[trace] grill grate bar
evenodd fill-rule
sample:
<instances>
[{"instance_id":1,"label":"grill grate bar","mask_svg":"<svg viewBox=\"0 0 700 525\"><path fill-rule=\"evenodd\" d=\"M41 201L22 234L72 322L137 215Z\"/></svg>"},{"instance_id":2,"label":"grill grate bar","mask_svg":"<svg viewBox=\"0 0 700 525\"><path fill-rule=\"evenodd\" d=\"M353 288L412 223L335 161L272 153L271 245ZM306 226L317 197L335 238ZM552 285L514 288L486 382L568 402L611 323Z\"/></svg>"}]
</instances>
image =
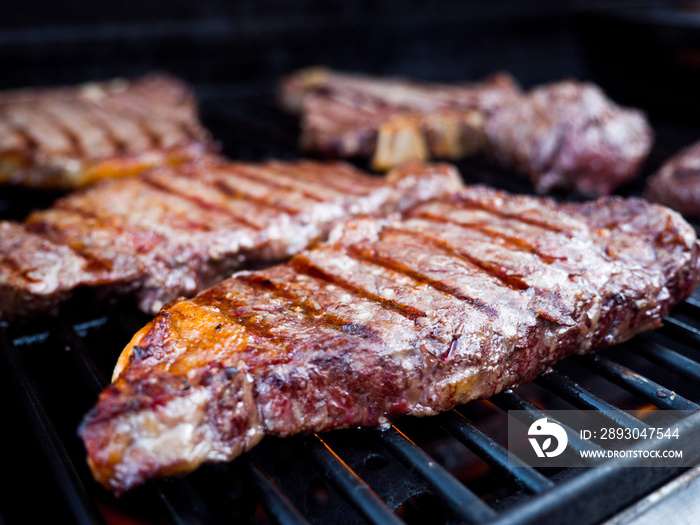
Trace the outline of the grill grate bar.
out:
<instances>
[{"instance_id":1,"label":"grill grate bar","mask_svg":"<svg viewBox=\"0 0 700 525\"><path fill-rule=\"evenodd\" d=\"M266 473L258 463L251 459L249 455L245 455L241 457L241 462L246 470L249 477L254 485L263 505L269 514L279 523L287 525L306 525L309 523L306 519L286 496L277 484L268 473Z\"/></svg>"},{"instance_id":2,"label":"grill grate bar","mask_svg":"<svg viewBox=\"0 0 700 525\"><path fill-rule=\"evenodd\" d=\"M394 425L384 431L375 431L374 435L393 453L401 459L430 483L431 487L442 497L447 505L462 519L469 523L477 523L491 519L496 516L496 512L475 494L468 489L437 462L416 445Z\"/></svg>"},{"instance_id":3,"label":"grill grate bar","mask_svg":"<svg viewBox=\"0 0 700 525\"><path fill-rule=\"evenodd\" d=\"M655 341L645 339L638 342L635 346L634 352L676 373L694 381L700 382L700 363L697 362Z\"/></svg>"},{"instance_id":4,"label":"grill grate bar","mask_svg":"<svg viewBox=\"0 0 700 525\"><path fill-rule=\"evenodd\" d=\"M356 506L369 522L379 525L399 525L404 523L379 497L318 435L315 434L304 442L311 458L324 476L350 501Z\"/></svg>"},{"instance_id":5,"label":"grill grate bar","mask_svg":"<svg viewBox=\"0 0 700 525\"><path fill-rule=\"evenodd\" d=\"M17 348L9 340L4 327L0 324L0 340L7 367L11 369L21 395L22 402L28 415L37 437L65 498L78 524L100 524L105 523L99 511L88 494L79 476L61 439L44 407L45 406L35 385L23 364Z\"/></svg>"},{"instance_id":6,"label":"grill grate bar","mask_svg":"<svg viewBox=\"0 0 700 525\"><path fill-rule=\"evenodd\" d=\"M669 316L664 319L664 325L661 329L662 333L669 332L676 338L692 346L696 347L700 346L700 330L685 322L677 318Z\"/></svg>"},{"instance_id":7,"label":"grill grate bar","mask_svg":"<svg viewBox=\"0 0 700 525\"><path fill-rule=\"evenodd\" d=\"M568 442L572 449L578 452L585 450L602 450L601 447L590 441L581 439L579 433L557 420L535 405L509 390L507 390L489 398L491 402L500 408L505 411L523 411L527 412L527 422L531 423L542 418L546 418L552 421L556 422L566 430L568 438Z\"/></svg>"},{"instance_id":8,"label":"grill grate bar","mask_svg":"<svg viewBox=\"0 0 700 525\"><path fill-rule=\"evenodd\" d=\"M454 410L441 415L441 422L446 430L490 465L509 476L521 487L531 493L538 493L552 487L554 483L507 450L479 429L467 418L462 414Z\"/></svg>"},{"instance_id":9,"label":"grill grate bar","mask_svg":"<svg viewBox=\"0 0 700 525\"><path fill-rule=\"evenodd\" d=\"M667 410L700 410L700 405L688 400L665 387L645 377L622 365L596 354L594 355L579 356L578 360L586 366L602 375L614 383L626 389L660 408Z\"/></svg>"},{"instance_id":10,"label":"grill grate bar","mask_svg":"<svg viewBox=\"0 0 700 525\"><path fill-rule=\"evenodd\" d=\"M551 370L541 375L536 381L537 383L566 400L578 408L585 410L595 410L600 411L603 416L616 424L626 428L648 428L647 424L623 411L592 393L567 377L553 370Z\"/></svg>"}]
</instances>

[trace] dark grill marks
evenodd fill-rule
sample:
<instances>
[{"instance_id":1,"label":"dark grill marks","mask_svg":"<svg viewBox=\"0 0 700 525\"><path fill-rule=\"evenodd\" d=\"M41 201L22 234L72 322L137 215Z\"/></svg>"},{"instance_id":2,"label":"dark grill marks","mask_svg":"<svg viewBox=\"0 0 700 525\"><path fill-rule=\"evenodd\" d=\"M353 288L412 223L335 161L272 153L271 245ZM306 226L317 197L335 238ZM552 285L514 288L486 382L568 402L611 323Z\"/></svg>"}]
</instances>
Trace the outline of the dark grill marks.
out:
<instances>
[{"instance_id":1,"label":"dark grill marks","mask_svg":"<svg viewBox=\"0 0 700 525\"><path fill-rule=\"evenodd\" d=\"M62 154L71 155L75 150L75 145L67 135L62 130L47 119L43 118L38 119L36 114L30 110L23 108L18 108L7 114L8 121L19 131L27 136L30 143L37 152L48 155L57 154Z\"/></svg>"},{"instance_id":2,"label":"dark grill marks","mask_svg":"<svg viewBox=\"0 0 700 525\"><path fill-rule=\"evenodd\" d=\"M188 194L175 187L164 184L159 181L153 179L148 172L141 179L147 184L160 191L176 196L205 210L222 214L230 218L235 222L245 226L255 231L260 231L263 227L250 221L231 210L199 198L191 194Z\"/></svg>"},{"instance_id":3,"label":"dark grill marks","mask_svg":"<svg viewBox=\"0 0 700 525\"><path fill-rule=\"evenodd\" d=\"M231 223L230 217L212 210L205 209L186 199L152 186L139 178L126 178L104 185L98 185L89 193L76 193L66 198L72 208L83 208L106 220L115 220L132 227L161 232L178 243L184 242L201 232L220 231Z\"/></svg>"},{"instance_id":4,"label":"dark grill marks","mask_svg":"<svg viewBox=\"0 0 700 525\"><path fill-rule=\"evenodd\" d=\"M135 123L143 134L149 138L153 148L159 148L163 147L161 136L154 130L149 126L147 121L142 116L130 115L129 116Z\"/></svg>"},{"instance_id":5,"label":"dark grill marks","mask_svg":"<svg viewBox=\"0 0 700 525\"><path fill-rule=\"evenodd\" d=\"M547 220L539 219L528 217L521 213L517 214L508 213L501 210L480 200L470 198L462 194L458 197L445 200L446 202L455 207L465 209L480 209L501 217L519 221L543 228L554 232L563 234L573 238L574 232L567 228L558 226ZM541 208L536 212L541 213Z\"/></svg>"},{"instance_id":6,"label":"dark grill marks","mask_svg":"<svg viewBox=\"0 0 700 525\"><path fill-rule=\"evenodd\" d=\"M236 188L228 182L220 177L210 182L211 185L228 197L232 198L245 200L274 211L276 210L280 210L291 215L297 214L300 211L279 203L269 201L264 198L254 195L249 192L243 192L240 188Z\"/></svg>"},{"instance_id":7,"label":"dark grill marks","mask_svg":"<svg viewBox=\"0 0 700 525\"><path fill-rule=\"evenodd\" d=\"M600 259L596 260L595 255L582 261L573 245L569 251L572 258L561 267L542 263L540 259L522 251L512 254L502 244L494 242L492 237L482 235L478 232L474 235L468 230L461 230L468 235L460 235L460 230L453 231L436 229L429 232L423 231L425 224L410 224L416 219L408 219L404 228L385 228L382 232L382 239L388 238L399 245L403 242L420 246L427 241L434 243L433 248L448 249L447 255L453 258L455 253L462 257L478 271L515 291L522 292L527 290L531 308L541 317L555 323L568 326L575 322L572 317L576 315L580 302L588 294L587 288L578 281L571 279L572 273L586 272L589 265L594 266L600 263ZM474 246L468 254L462 247Z\"/></svg>"},{"instance_id":8,"label":"dark grill marks","mask_svg":"<svg viewBox=\"0 0 700 525\"><path fill-rule=\"evenodd\" d=\"M381 177L373 176L368 177L366 174L359 173L352 165L341 162L335 162L333 165L337 173L342 173L343 177L342 180L348 184L352 181L362 186L374 188L381 188L385 183ZM301 160L296 164L302 167L309 167L313 172L317 171L313 162ZM325 177L321 179L324 181Z\"/></svg>"},{"instance_id":9,"label":"dark grill marks","mask_svg":"<svg viewBox=\"0 0 700 525\"><path fill-rule=\"evenodd\" d=\"M157 143L159 148L164 149L171 149L179 144L183 144L187 142L186 136L183 135L177 124L167 120L161 120L153 118L140 122L140 124L146 127L153 135L157 137Z\"/></svg>"},{"instance_id":10,"label":"dark grill marks","mask_svg":"<svg viewBox=\"0 0 700 525\"><path fill-rule=\"evenodd\" d=\"M86 247L84 240L69 239L61 235L56 235L50 227L47 231L42 224L42 229L49 239L54 243L66 246L86 260L88 264L85 271L96 273L99 272L111 272L113 269L113 262L107 259L98 256ZM107 229L112 231L118 236L122 230L115 225L107 222L96 215L91 213L86 210L65 205L62 201L57 201L55 208L78 215L84 218L98 223L100 229ZM31 231L36 228L36 223L29 222L28 229ZM64 230L59 229L59 233L63 233Z\"/></svg>"},{"instance_id":11,"label":"dark grill marks","mask_svg":"<svg viewBox=\"0 0 700 525\"><path fill-rule=\"evenodd\" d=\"M261 198L252 197L248 198L240 190L240 183L234 187L223 180L218 174L213 172L216 168L198 165L186 170L151 170L143 176L165 187L170 188L182 195L199 201L205 205L220 209L224 213L229 214L248 224L254 229L262 230L289 221L296 215L297 211L283 205L277 206Z\"/></svg>"},{"instance_id":12,"label":"dark grill marks","mask_svg":"<svg viewBox=\"0 0 700 525\"><path fill-rule=\"evenodd\" d=\"M344 197L346 192L330 187L326 184L309 180L308 178L301 180L282 165L274 162L269 162L260 167L249 166L246 172L251 173L263 173L263 178L271 179L282 186L292 190L304 192L304 194L309 196L314 195L319 199L323 201L332 201Z\"/></svg>"},{"instance_id":13,"label":"dark grill marks","mask_svg":"<svg viewBox=\"0 0 700 525\"><path fill-rule=\"evenodd\" d=\"M245 282L250 285L267 291L275 296L280 297L291 302L291 308L300 312L313 323L320 322L331 328L356 335L372 335L377 339L381 338L380 334L374 330L368 325L362 324L360 328L348 331L345 327L350 326L359 326L355 321L337 316L315 306L309 298L300 298L299 295L294 293L293 288L286 284L279 283L265 277L265 273L244 273L236 276L236 278Z\"/></svg>"},{"instance_id":14,"label":"dark grill marks","mask_svg":"<svg viewBox=\"0 0 700 525\"><path fill-rule=\"evenodd\" d=\"M97 104L119 114L123 114L128 117L137 121L143 125L148 121L149 117L154 118L158 118L158 110L157 106L144 105L142 100L137 96L133 97L126 97L121 93L110 93L96 100Z\"/></svg>"},{"instance_id":15,"label":"dark grill marks","mask_svg":"<svg viewBox=\"0 0 700 525\"><path fill-rule=\"evenodd\" d=\"M140 112L136 112L130 111L128 106L116 103L113 98L108 95L99 100L99 103L95 101L90 101L95 107L108 112L110 119L112 114L123 115L125 121L129 123L130 134L135 131L134 136L139 137L146 137L147 143L142 144L142 148L149 149L156 149L160 147L160 137L147 126L147 117ZM134 139L129 139L129 144L133 143Z\"/></svg>"},{"instance_id":16,"label":"dark grill marks","mask_svg":"<svg viewBox=\"0 0 700 525\"><path fill-rule=\"evenodd\" d=\"M123 154L130 151L128 134L119 132L117 125L116 120L123 120L116 116L105 116L99 106L93 106L89 104L87 100L76 100L75 104L84 118L94 126L100 130L111 144L116 154Z\"/></svg>"},{"instance_id":17,"label":"dark grill marks","mask_svg":"<svg viewBox=\"0 0 700 525\"><path fill-rule=\"evenodd\" d=\"M208 293L201 294L191 301L198 305L213 306L233 323L243 326L247 333L254 336L248 343L246 362L254 367L257 361L266 366L273 362L278 363L289 361L298 347L317 345L323 340L327 341L332 340L332 344L353 349L369 335L374 340L378 335L369 329L355 330L347 330L343 327L355 324L316 310L284 292L270 281L254 278L248 280L244 274L238 274L229 281L226 291L213 289Z\"/></svg>"},{"instance_id":18,"label":"dark grill marks","mask_svg":"<svg viewBox=\"0 0 700 525\"><path fill-rule=\"evenodd\" d=\"M397 301L379 296L341 279L337 276L328 273L322 269L315 265L301 254L291 260L289 264L298 272L320 280L325 281L342 288L353 294L380 304L385 307L393 310L413 321L419 318L426 317L426 313L414 307L402 304Z\"/></svg>"},{"instance_id":19,"label":"dark grill marks","mask_svg":"<svg viewBox=\"0 0 700 525\"><path fill-rule=\"evenodd\" d=\"M75 146L75 150L78 156L87 159L114 156L118 151L113 142L109 141L104 129L91 123L89 118L81 109L79 101L65 102L42 101L41 107L44 116L50 119L66 133L72 140Z\"/></svg>"},{"instance_id":20,"label":"dark grill marks","mask_svg":"<svg viewBox=\"0 0 700 525\"><path fill-rule=\"evenodd\" d=\"M71 150L70 152L71 156L80 157L87 157L85 148L84 148L79 136L71 129L65 125L65 123L58 119L49 117L48 120L59 130L63 133L71 145Z\"/></svg>"},{"instance_id":21,"label":"dark grill marks","mask_svg":"<svg viewBox=\"0 0 700 525\"><path fill-rule=\"evenodd\" d=\"M364 196L373 190L365 181L351 180L344 178L339 178L325 170L319 173L318 168L306 163L299 163L284 168L284 172L296 175L299 178L307 181L314 185L321 185L325 187L329 187L340 192L358 196ZM342 169L342 165L338 164L339 170ZM352 171L345 169L345 173ZM274 163L271 166L277 167Z\"/></svg>"},{"instance_id":22,"label":"dark grill marks","mask_svg":"<svg viewBox=\"0 0 700 525\"><path fill-rule=\"evenodd\" d=\"M121 153L131 153L151 149L155 146L150 138L146 136L136 123L126 116L116 112L110 113L101 105L88 97L80 102L84 107L85 113L91 116L91 118L96 125L100 125L118 146Z\"/></svg>"},{"instance_id":23,"label":"dark grill marks","mask_svg":"<svg viewBox=\"0 0 700 525\"><path fill-rule=\"evenodd\" d=\"M133 82L128 95L124 90L109 90L94 102L99 106L118 115L122 115L138 124L143 132L150 137L155 148L168 148L187 141L193 137L197 140L202 140L206 138L206 133L196 122L194 102L188 95L174 97L170 90L171 86L166 85L162 82L145 80ZM183 85L177 89L186 90Z\"/></svg>"},{"instance_id":24,"label":"dark grill marks","mask_svg":"<svg viewBox=\"0 0 700 525\"><path fill-rule=\"evenodd\" d=\"M540 258L544 263L549 264L562 259L561 257L554 257L543 253L530 243L523 238L510 235L496 229L488 227L486 224L481 224L477 222L472 223L468 223L444 216L418 210L410 216L427 220L456 226L481 232L485 234L504 241L504 245L516 250L528 252Z\"/></svg>"},{"instance_id":25,"label":"dark grill marks","mask_svg":"<svg viewBox=\"0 0 700 525\"><path fill-rule=\"evenodd\" d=\"M431 246L451 256L468 262L490 276L495 278L508 287L515 290L525 290L529 288L529 285L517 276L509 275L504 268L493 263L476 258L464 251L454 249L451 245L432 236L429 233L407 229L389 227L386 231L393 231L399 233L417 237L427 243Z\"/></svg>"},{"instance_id":26,"label":"dark grill marks","mask_svg":"<svg viewBox=\"0 0 700 525\"><path fill-rule=\"evenodd\" d=\"M245 327L246 331L257 336L266 341L272 345L266 350L273 351L279 345L283 345L289 338L282 335L274 335L270 330L276 326L270 323L266 323L254 308L249 309L245 314L236 310L244 307L251 306L248 300L251 299L251 295L242 293L226 294L223 298L220 294L206 293L193 298L192 302L199 305L216 307L221 314L228 318L231 322ZM254 288L251 284L250 288Z\"/></svg>"},{"instance_id":27,"label":"dark grill marks","mask_svg":"<svg viewBox=\"0 0 700 525\"><path fill-rule=\"evenodd\" d=\"M386 257L380 255L369 245L356 244L347 247L347 251L348 255L359 260L371 263L406 276L419 283L427 285L441 292L452 296L464 302L481 311L490 318L494 319L497 315L496 310L479 299L470 296L464 293L464 291L447 283L430 278L414 270L406 265Z\"/></svg>"},{"instance_id":28,"label":"dark grill marks","mask_svg":"<svg viewBox=\"0 0 700 525\"><path fill-rule=\"evenodd\" d=\"M317 202L326 202L327 199L308 191L307 188L301 187L297 185L290 184L285 181L271 178L265 169L257 170L250 166L238 165L234 165L237 174L273 188L277 188L298 193L307 198Z\"/></svg>"}]
</instances>

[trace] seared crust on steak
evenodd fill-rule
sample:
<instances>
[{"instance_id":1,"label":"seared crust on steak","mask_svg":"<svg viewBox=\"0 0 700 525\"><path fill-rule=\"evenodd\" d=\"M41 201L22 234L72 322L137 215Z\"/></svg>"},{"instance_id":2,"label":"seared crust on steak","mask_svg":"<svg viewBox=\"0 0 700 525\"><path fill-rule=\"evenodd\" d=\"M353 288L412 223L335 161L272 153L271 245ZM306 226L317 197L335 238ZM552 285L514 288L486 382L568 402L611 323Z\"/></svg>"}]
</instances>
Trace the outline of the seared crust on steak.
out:
<instances>
[{"instance_id":1,"label":"seared crust on steak","mask_svg":"<svg viewBox=\"0 0 700 525\"><path fill-rule=\"evenodd\" d=\"M407 212L402 219L354 219L335 231L330 242L298 254L287 263L256 272L242 272L191 299L173 302L132 339L120 358L113 381L84 420L80 430L94 477L108 489L121 493L153 477L187 473L203 463L230 460L256 444L266 434L280 436L362 425L376 425L401 414L429 415L527 381L566 355L586 352L624 341L642 331L657 328L670 308L690 294L700 279L700 250L694 230L674 211L636 199L605 198L591 203L558 205L543 198L510 195L483 187L473 187L447 198L423 203Z\"/></svg>"},{"instance_id":2,"label":"seared crust on steak","mask_svg":"<svg viewBox=\"0 0 700 525\"><path fill-rule=\"evenodd\" d=\"M214 152L216 148L209 134L199 122L196 100L192 91L184 82L165 74L152 74L132 81L115 80L72 87L31 89L0 93L0 182L37 188L64 189L86 186L102 179L132 176L154 165L176 165Z\"/></svg>"},{"instance_id":3,"label":"seared crust on steak","mask_svg":"<svg viewBox=\"0 0 700 525\"><path fill-rule=\"evenodd\" d=\"M386 170L408 160L424 161L430 158L458 159L481 151L485 145L483 126L487 116L498 107L519 94L519 88L508 74L499 73L479 83L447 85L422 83L399 78L383 79L339 73L321 68L312 68L299 71L282 80L279 92L280 104L289 111L302 114L302 128L301 145L303 149L338 157L370 157L375 169Z\"/></svg>"},{"instance_id":4,"label":"seared crust on steak","mask_svg":"<svg viewBox=\"0 0 700 525\"><path fill-rule=\"evenodd\" d=\"M675 155L662 166L659 171L648 179L645 190L645 196L650 200L670 207L678 211L687 218L700 219L700 141L684 149Z\"/></svg>"},{"instance_id":5,"label":"seared crust on steak","mask_svg":"<svg viewBox=\"0 0 700 525\"><path fill-rule=\"evenodd\" d=\"M642 111L616 106L596 85L568 80L541 86L499 108L485 124L489 153L503 165L513 167L529 176L537 191L543 193L555 188L574 189L585 195L594 196L606 195L636 176L652 145L654 135Z\"/></svg>"},{"instance_id":6,"label":"seared crust on steak","mask_svg":"<svg viewBox=\"0 0 700 525\"><path fill-rule=\"evenodd\" d=\"M235 269L272 265L325 238L332 227L353 216L368 214L380 216L402 210L424 200L451 193L462 187L457 171L446 165L405 165L380 178L370 176L346 164L303 161L285 163L272 161L259 164L234 163L214 160L169 168L152 169L138 177L109 181L59 199L51 209L35 212L22 224L0 222L0 319L11 319L50 312L78 287L91 287L108 296L135 295L142 310L154 314L166 303L180 296L188 296L231 275Z\"/></svg>"}]
</instances>

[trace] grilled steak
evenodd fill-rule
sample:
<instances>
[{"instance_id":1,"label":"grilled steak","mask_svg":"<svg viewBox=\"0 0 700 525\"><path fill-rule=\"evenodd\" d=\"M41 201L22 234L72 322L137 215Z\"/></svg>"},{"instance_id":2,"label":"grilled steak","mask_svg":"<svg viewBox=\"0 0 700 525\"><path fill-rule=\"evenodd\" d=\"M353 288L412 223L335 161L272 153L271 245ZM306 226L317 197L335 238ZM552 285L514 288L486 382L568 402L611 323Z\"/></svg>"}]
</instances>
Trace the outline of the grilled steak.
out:
<instances>
[{"instance_id":1,"label":"grilled steak","mask_svg":"<svg viewBox=\"0 0 700 525\"><path fill-rule=\"evenodd\" d=\"M178 79L162 74L154 74L131 81L117 80L66 88L48 88L0 93L0 182L39 188L63 189L84 186L101 179L134 175L152 165L177 164L215 149L207 131L199 124L195 99L189 87Z\"/></svg>"},{"instance_id":2,"label":"grilled steak","mask_svg":"<svg viewBox=\"0 0 700 525\"><path fill-rule=\"evenodd\" d=\"M596 202L558 205L542 198L514 196L475 186L447 198L417 205L401 220L355 219L333 234L331 242L300 253L289 262L260 271L242 272L189 300L174 301L134 337L121 356L113 380L79 429L96 479L109 489L121 493L152 477L189 472L204 462L227 461L253 446L266 434L280 436L362 425L379 425L400 414L429 415L529 380L566 355L590 351L627 340L638 332L656 328L672 306L690 294L700 278L699 247L694 230L673 211L641 201L607 197Z\"/></svg>"},{"instance_id":3,"label":"grilled steak","mask_svg":"<svg viewBox=\"0 0 700 525\"><path fill-rule=\"evenodd\" d=\"M317 68L299 71L283 80L280 89L280 100L283 107L293 112L300 112L302 116L302 130L301 145L303 149L341 157L370 157L374 169L388 169L410 159L425 160L431 157L457 159L481 151L485 144L483 126L485 118L497 107L517 96L519 89L511 77L505 74L498 74L480 83L456 85L425 84L398 78L380 79L357 75L349 75Z\"/></svg>"},{"instance_id":4,"label":"grilled steak","mask_svg":"<svg viewBox=\"0 0 700 525\"><path fill-rule=\"evenodd\" d=\"M575 190L590 196L605 195L636 176L651 147L653 139L652 132L644 115L639 111L620 107L611 102L596 85L572 81L564 81L539 87L501 107L485 124L489 153L504 165L511 166L528 175L538 192L545 192L558 187Z\"/></svg>"},{"instance_id":5,"label":"grilled steak","mask_svg":"<svg viewBox=\"0 0 700 525\"><path fill-rule=\"evenodd\" d=\"M648 199L668 206L677 210L688 218L700 219L700 142L686 148L667 161L656 174L648 179L645 194Z\"/></svg>"},{"instance_id":6,"label":"grilled steak","mask_svg":"<svg viewBox=\"0 0 700 525\"><path fill-rule=\"evenodd\" d=\"M369 176L345 164L308 162L248 164L202 161L174 168L152 169L137 177L108 181L65 197L48 210L34 212L23 224L0 222L0 320L50 312L79 287L91 287L108 296L135 295L144 312L156 313L163 304L180 296L188 296L229 276L236 269L267 265L283 260L326 236L332 226L357 214L383 215L407 208L421 201L461 189L458 173L449 166L404 165L388 174L385 180Z\"/></svg>"}]
</instances>

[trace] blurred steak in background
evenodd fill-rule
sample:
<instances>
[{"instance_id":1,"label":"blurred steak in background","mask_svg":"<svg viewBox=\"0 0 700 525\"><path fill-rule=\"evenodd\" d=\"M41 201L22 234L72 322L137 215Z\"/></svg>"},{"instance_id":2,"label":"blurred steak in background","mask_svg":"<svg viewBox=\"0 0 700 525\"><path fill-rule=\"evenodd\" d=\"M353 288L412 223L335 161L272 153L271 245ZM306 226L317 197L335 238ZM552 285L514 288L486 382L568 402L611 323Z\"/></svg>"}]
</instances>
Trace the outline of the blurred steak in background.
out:
<instances>
[{"instance_id":1,"label":"blurred steak in background","mask_svg":"<svg viewBox=\"0 0 700 525\"><path fill-rule=\"evenodd\" d=\"M118 79L107 82L96 82L73 87L42 88L0 92L0 183L44 189L67 189L86 186L100 180L135 175L152 166L176 165L208 154L216 149L209 134L200 124L194 92L182 81L166 74L154 74L133 80Z\"/></svg>"},{"instance_id":2,"label":"blurred steak in background","mask_svg":"<svg viewBox=\"0 0 700 525\"><path fill-rule=\"evenodd\" d=\"M587 196L609 195L618 187L639 175L641 167L652 147L654 133L642 111L620 107L606 97L601 88L593 84L568 80L540 86L502 106L485 123L488 152L501 163L527 175L538 193L545 193L557 188L576 191Z\"/></svg>"},{"instance_id":3,"label":"blurred steak in background","mask_svg":"<svg viewBox=\"0 0 700 525\"><path fill-rule=\"evenodd\" d=\"M483 124L498 107L511 103L521 92L511 75L500 73L489 77L480 82L452 84L422 83L402 78L382 78L340 73L320 68L312 68L299 71L285 78L280 85L278 97L283 108L301 116L301 149L327 156L345 158L362 157L371 159L372 168L386 170L409 160L425 161L431 158L456 160L482 151L486 144Z\"/></svg>"},{"instance_id":4,"label":"blurred steak in background","mask_svg":"<svg viewBox=\"0 0 700 525\"><path fill-rule=\"evenodd\" d=\"M700 220L700 142L687 147L672 157L662 166L660 170L648 179L645 195L649 200L666 205L678 211L689 219Z\"/></svg>"}]
</instances>

